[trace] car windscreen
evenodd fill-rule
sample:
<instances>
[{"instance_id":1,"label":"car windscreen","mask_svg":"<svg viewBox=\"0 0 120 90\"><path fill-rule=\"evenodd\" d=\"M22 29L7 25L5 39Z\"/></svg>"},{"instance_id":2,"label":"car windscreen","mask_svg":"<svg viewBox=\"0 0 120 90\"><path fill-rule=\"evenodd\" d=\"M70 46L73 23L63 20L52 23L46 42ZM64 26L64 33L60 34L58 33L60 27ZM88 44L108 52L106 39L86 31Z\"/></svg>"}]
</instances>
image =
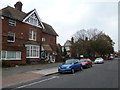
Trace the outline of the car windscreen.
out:
<instances>
[{"instance_id":1,"label":"car windscreen","mask_svg":"<svg viewBox=\"0 0 120 90\"><path fill-rule=\"evenodd\" d=\"M74 60L67 60L66 59L65 64L74 64Z\"/></svg>"},{"instance_id":2,"label":"car windscreen","mask_svg":"<svg viewBox=\"0 0 120 90\"><path fill-rule=\"evenodd\" d=\"M85 59L81 59L80 62L87 62L87 60Z\"/></svg>"},{"instance_id":3,"label":"car windscreen","mask_svg":"<svg viewBox=\"0 0 120 90\"><path fill-rule=\"evenodd\" d=\"M102 60L102 58L96 58L96 60Z\"/></svg>"},{"instance_id":4,"label":"car windscreen","mask_svg":"<svg viewBox=\"0 0 120 90\"><path fill-rule=\"evenodd\" d=\"M95 61L102 61L104 59L100 58L96 58Z\"/></svg>"}]
</instances>

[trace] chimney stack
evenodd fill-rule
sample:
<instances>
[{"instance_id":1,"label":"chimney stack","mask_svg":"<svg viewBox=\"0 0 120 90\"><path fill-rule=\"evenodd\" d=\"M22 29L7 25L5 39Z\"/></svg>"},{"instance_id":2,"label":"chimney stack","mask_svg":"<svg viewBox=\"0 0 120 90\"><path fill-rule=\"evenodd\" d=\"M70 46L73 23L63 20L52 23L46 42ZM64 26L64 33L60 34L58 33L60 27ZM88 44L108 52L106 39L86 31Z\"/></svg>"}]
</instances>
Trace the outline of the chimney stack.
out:
<instances>
[{"instance_id":1,"label":"chimney stack","mask_svg":"<svg viewBox=\"0 0 120 90\"><path fill-rule=\"evenodd\" d=\"M71 41L73 44L74 42L74 38L72 36Z\"/></svg>"},{"instance_id":2,"label":"chimney stack","mask_svg":"<svg viewBox=\"0 0 120 90\"><path fill-rule=\"evenodd\" d=\"M22 5L23 5L19 0L14 6L17 10L22 11Z\"/></svg>"}]
</instances>

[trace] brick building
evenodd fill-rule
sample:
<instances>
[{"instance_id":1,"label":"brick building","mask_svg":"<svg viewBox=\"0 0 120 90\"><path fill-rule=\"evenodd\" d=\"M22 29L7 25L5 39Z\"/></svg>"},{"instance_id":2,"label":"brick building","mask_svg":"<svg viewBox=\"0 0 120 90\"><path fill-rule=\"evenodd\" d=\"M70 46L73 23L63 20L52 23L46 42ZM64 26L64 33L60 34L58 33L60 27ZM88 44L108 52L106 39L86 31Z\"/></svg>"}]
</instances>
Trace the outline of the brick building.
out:
<instances>
[{"instance_id":1,"label":"brick building","mask_svg":"<svg viewBox=\"0 0 120 90\"><path fill-rule=\"evenodd\" d=\"M17 64L32 63L30 62L34 63L42 61L41 60L41 54L42 50L46 50L46 47L44 47L44 43L47 43L46 45L48 45L51 50L50 52L55 56L54 53L57 55L56 48L56 37L58 36L57 34L51 26L47 24L42 22L35 8L34 10L33 10L27 13L23 12L22 9L22 5L24 5L20 2L18 2L14 5L15 7L15 8L8 6L0 10L0 17L2 24L0 37L2 37L2 41L0 43L2 47L2 50L0 50L0 59L3 60L8 60L13 63ZM44 41L45 39L45 42Z\"/></svg>"},{"instance_id":2,"label":"brick building","mask_svg":"<svg viewBox=\"0 0 120 90\"><path fill-rule=\"evenodd\" d=\"M43 29L42 38L42 44L41 48L42 46L41 50L42 52L41 53L41 57L42 59L46 59L50 61L51 62L55 62L55 61L57 54L57 49L56 40L56 36L59 36L57 34L52 27L51 25L50 27L50 25L43 22L44 28L46 29Z\"/></svg>"}]
</instances>

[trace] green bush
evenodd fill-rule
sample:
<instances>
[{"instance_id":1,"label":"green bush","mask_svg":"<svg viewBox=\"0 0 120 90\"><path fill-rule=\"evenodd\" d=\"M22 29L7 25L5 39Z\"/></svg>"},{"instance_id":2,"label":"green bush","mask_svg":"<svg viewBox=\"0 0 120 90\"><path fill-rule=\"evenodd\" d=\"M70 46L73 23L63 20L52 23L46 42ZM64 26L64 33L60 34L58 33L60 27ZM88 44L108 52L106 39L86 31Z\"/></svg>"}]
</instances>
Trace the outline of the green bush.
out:
<instances>
[{"instance_id":1,"label":"green bush","mask_svg":"<svg viewBox=\"0 0 120 90\"><path fill-rule=\"evenodd\" d=\"M14 67L15 65L16 64L12 64L10 61L4 60L2 60L2 67Z\"/></svg>"}]
</instances>

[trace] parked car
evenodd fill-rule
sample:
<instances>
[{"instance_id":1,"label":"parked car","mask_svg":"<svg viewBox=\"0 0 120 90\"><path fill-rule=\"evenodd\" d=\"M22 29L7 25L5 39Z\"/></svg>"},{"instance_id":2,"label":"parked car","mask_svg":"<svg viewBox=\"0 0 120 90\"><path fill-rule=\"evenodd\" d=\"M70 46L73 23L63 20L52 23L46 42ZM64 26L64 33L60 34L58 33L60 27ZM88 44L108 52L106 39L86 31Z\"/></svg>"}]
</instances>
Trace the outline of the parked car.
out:
<instances>
[{"instance_id":1,"label":"parked car","mask_svg":"<svg viewBox=\"0 0 120 90\"><path fill-rule=\"evenodd\" d=\"M108 60L113 60L114 58L114 56L110 56L109 55Z\"/></svg>"},{"instance_id":2,"label":"parked car","mask_svg":"<svg viewBox=\"0 0 120 90\"><path fill-rule=\"evenodd\" d=\"M104 59L102 58L96 58L94 62L95 64L99 63L103 64L101 63L104 63Z\"/></svg>"},{"instance_id":3,"label":"parked car","mask_svg":"<svg viewBox=\"0 0 120 90\"><path fill-rule=\"evenodd\" d=\"M77 70L81 70L82 72L82 65L79 60L80 59L69 59L64 62L66 63L63 63L63 64L59 66L58 71L60 73L70 72L73 73Z\"/></svg>"},{"instance_id":4,"label":"parked car","mask_svg":"<svg viewBox=\"0 0 120 90\"><path fill-rule=\"evenodd\" d=\"M81 64L82 62L82 67L85 68L93 67L92 66L92 61L89 59L80 59Z\"/></svg>"}]
</instances>

